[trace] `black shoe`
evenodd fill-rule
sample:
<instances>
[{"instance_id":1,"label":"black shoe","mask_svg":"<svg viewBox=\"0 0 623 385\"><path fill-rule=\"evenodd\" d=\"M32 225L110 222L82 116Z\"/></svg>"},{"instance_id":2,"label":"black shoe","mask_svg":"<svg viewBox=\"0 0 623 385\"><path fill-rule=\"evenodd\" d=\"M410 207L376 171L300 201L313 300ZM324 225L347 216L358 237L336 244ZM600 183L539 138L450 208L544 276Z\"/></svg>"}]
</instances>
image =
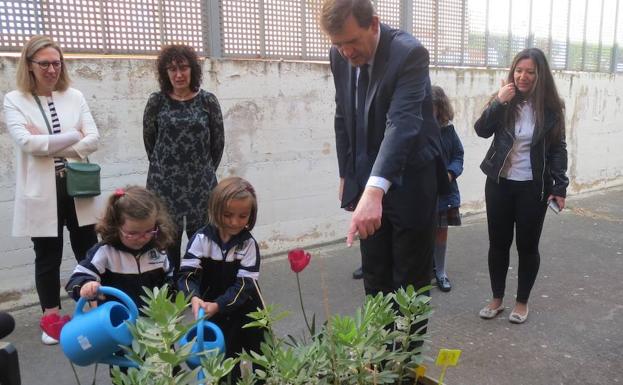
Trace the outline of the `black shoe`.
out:
<instances>
[{"instance_id":1,"label":"black shoe","mask_svg":"<svg viewBox=\"0 0 623 385\"><path fill-rule=\"evenodd\" d=\"M363 274L362 267L357 268L352 274L353 279L361 279L363 278Z\"/></svg>"},{"instance_id":2,"label":"black shoe","mask_svg":"<svg viewBox=\"0 0 623 385\"><path fill-rule=\"evenodd\" d=\"M446 277L441 277L443 278L436 277L436 279L437 285L440 290L444 292L448 292L450 291L452 286L451 285L449 279Z\"/></svg>"}]
</instances>

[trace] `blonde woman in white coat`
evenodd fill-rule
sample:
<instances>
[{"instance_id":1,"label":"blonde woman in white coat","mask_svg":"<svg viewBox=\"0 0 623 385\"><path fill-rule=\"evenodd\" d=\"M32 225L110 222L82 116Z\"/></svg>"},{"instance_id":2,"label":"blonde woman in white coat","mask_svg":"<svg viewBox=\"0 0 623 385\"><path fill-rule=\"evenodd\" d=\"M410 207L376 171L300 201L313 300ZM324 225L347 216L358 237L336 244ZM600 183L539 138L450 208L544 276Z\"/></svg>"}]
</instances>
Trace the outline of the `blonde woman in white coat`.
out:
<instances>
[{"instance_id":1,"label":"blonde woman in white coat","mask_svg":"<svg viewBox=\"0 0 623 385\"><path fill-rule=\"evenodd\" d=\"M8 93L3 100L7 128L16 146L16 180L13 229L13 236L31 236L35 253L35 282L43 314L40 324L43 344L54 344L58 342L61 327L69 318L60 316L60 269L63 247L63 226L68 228L75 258L79 261L85 257L87 250L98 241L93 227L98 213L94 198L72 198L67 194L64 161L83 161L98 148L99 134L84 97L79 91L69 87L69 80L61 48L48 36L34 36L24 46L17 70L17 90ZM41 104L43 114L36 100Z\"/></svg>"}]
</instances>

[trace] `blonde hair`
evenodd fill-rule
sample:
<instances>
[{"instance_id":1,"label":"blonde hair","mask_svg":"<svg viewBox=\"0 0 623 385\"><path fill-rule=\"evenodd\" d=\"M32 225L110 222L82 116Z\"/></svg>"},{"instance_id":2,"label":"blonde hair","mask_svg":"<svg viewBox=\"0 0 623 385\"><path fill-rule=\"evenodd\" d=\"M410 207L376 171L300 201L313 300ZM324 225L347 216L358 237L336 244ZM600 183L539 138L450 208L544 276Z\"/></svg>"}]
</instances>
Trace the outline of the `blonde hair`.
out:
<instances>
[{"instance_id":1,"label":"blonde hair","mask_svg":"<svg viewBox=\"0 0 623 385\"><path fill-rule=\"evenodd\" d=\"M32 59L36 54L40 50L48 47L53 48L59 52L61 62L62 62L59 78L55 86L55 91L64 91L69 87L70 79L66 68L62 51L59 45L51 38L45 35L35 35L29 39L23 48L21 54L17 69L16 80L18 90L27 93L31 93L35 92L37 87L36 80L30 69L30 64Z\"/></svg>"},{"instance_id":2,"label":"blonde hair","mask_svg":"<svg viewBox=\"0 0 623 385\"><path fill-rule=\"evenodd\" d=\"M248 231L252 230L256 222L257 216L257 200L255 191L252 185L247 181L239 177L230 177L221 181L212 191L209 198L209 212L208 216L209 222L218 228L223 228L223 214L231 200L246 199L250 199L252 204L251 211L246 228Z\"/></svg>"}]
</instances>

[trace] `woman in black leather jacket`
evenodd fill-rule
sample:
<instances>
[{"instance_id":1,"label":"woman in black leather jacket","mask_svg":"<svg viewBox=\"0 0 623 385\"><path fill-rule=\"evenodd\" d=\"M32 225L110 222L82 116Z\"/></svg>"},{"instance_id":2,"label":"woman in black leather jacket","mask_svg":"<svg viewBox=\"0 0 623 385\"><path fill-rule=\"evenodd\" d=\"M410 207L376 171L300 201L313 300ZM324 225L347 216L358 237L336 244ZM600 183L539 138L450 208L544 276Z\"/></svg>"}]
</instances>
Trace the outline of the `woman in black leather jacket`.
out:
<instances>
[{"instance_id":1,"label":"woman in black leather jacket","mask_svg":"<svg viewBox=\"0 0 623 385\"><path fill-rule=\"evenodd\" d=\"M547 60L542 51L536 48L528 48L518 53L515 57L506 80L502 81L501 88L488 104L475 125L475 129L478 135L485 138L494 137L490 148L480 167L487 176L485 191L489 238L488 262L493 298L479 313L482 318L489 319L495 318L504 308L503 301L507 271L509 266L509 253L515 229L519 259L517 296L515 306L508 320L513 323L524 323L528 315L527 302L538 272L540 261L538 246L548 202L553 201L560 209L564 208L568 179L566 175L567 165L567 155L565 139L564 105L558 94Z\"/></svg>"}]
</instances>

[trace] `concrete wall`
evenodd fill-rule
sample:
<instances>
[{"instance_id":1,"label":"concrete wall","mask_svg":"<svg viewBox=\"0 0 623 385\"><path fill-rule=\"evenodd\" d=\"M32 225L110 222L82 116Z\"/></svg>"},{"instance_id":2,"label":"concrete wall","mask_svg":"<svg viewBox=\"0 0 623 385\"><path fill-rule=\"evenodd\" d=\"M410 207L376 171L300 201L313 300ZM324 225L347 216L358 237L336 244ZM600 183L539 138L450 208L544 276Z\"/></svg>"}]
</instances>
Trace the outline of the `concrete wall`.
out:
<instances>
[{"instance_id":1,"label":"concrete wall","mask_svg":"<svg viewBox=\"0 0 623 385\"><path fill-rule=\"evenodd\" d=\"M345 237L348 215L337 208L337 171L332 123L334 90L330 71L326 63L231 60L207 60L204 64L204 88L217 94L223 111L226 131L225 154L218 172L220 176L239 175L255 184L259 197L259 221L254 233L265 255L295 247L336 240ZM100 148L91 159L102 165L104 188L108 191L126 184L144 184L147 164L142 142L142 112L149 93L157 89L154 73L154 60L150 58L72 58L68 60L75 87L84 92L102 136ZM567 104L567 133L570 162L571 194L623 183L623 151L615 146L623 144L623 78L614 75L585 73L557 73L556 78L559 89ZM476 137L472 127L483 106L506 73L498 70L437 68L430 71L433 82L442 86L451 97L456 110L455 125L465 147L465 174L459 179L463 200L463 213L478 212L484 209L484 177L477 167L490 142ZM33 284L33 254L29 238L11 238L12 204L14 189L13 146L0 112L0 226L0 291L29 289ZM13 88L17 58L0 57L0 99ZM73 267L70 250L67 246L63 274Z\"/></svg>"}]
</instances>

